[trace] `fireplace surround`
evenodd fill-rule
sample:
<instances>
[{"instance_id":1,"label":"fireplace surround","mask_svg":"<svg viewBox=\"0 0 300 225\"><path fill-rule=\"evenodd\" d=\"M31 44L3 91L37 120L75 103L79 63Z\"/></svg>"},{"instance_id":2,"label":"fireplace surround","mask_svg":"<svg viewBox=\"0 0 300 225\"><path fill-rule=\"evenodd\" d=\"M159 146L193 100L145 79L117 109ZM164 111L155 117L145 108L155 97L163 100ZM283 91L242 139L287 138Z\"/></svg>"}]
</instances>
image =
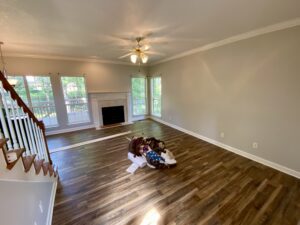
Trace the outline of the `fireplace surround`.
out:
<instances>
[{"instance_id":1,"label":"fireplace surround","mask_svg":"<svg viewBox=\"0 0 300 225\"><path fill-rule=\"evenodd\" d=\"M131 102L131 94L128 92L98 92L96 93L89 93L91 101L92 111L93 116L94 120L94 125L96 129L102 129L104 125L103 121L102 108L108 107L123 106L124 108L124 122L121 124L128 124L132 122L131 116L131 106L130 108Z\"/></svg>"}]
</instances>

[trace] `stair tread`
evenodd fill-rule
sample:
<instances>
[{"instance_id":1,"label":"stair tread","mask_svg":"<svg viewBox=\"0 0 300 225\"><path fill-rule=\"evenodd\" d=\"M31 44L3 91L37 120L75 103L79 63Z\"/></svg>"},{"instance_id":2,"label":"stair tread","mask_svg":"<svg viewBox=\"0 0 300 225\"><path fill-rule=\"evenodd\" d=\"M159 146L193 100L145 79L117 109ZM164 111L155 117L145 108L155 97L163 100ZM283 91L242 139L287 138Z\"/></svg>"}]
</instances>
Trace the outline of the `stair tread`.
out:
<instances>
[{"instance_id":1,"label":"stair tread","mask_svg":"<svg viewBox=\"0 0 300 225\"><path fill-rule=\"evenodd\" d=\"M28 156L22 157L23 165L24 163L25 172L28 172L29 171L31 167L34 162L34 160L36 156L37 155L32 155Z\"/></svg>"},{"instance_id":2,"label":"stair tread","mask_svg":"<svg viewBox=\"0 0 300 225\"><path fill-rule=\"evenodd\" d=\"M42 160L35 160L34 163L35 168L36 172L36 174L39 174L41 169L43 165L44 159L40 159Z\"/></svg>"},{"instance_id":3,"label":"stair tread","mask_svg":"<svg viewBox=\"0 0 300 225\"><path fill-rule=\"evenodd\" d=\"M49 164L50 166L49 162L44 162L42 166L44 174L45 175L47 175L47 173L49 170Z\"/></svg>"},{"instance_id":4,"label":"stair tread","mask_svg":"<svg viewBox=\"0 0 300 225\"><path fill-rule=\"evenodd\" d=\"M22 153L23 153L25 149L23 148L19 148L21 149L18 149L7 151L3 149L3 153L5 154L6 158L7 165L7 169L10 169L11 170L17 162L22 155ZM17 157L16 160L12 161L14 162L9 162L8 159L8 155L13 153L16 153Z\"/></svg>"},{"instance_id":5,"label":"stair tread","mask_svg":"<svg viewBox=\"0 0 300 225\"><path fill-rule=\"evenodd\" d=\"M58 168L55 164L51 164L51 168L52 172L51 170L52 174L50 175L53 175L55 178L58 174Z\"/></svg>"},{"instance_id":6,"label":"stair tread","mask_svg":"<svg viewBox=\"0 0 300 225\"><path fill-rule=\"evenodd\" d=\"M58 169L56 165L54 164L49 164L49 168L50 176L54 175L54 177L56 177L58 173L57 172Z\"/></svg>"}]
</instances>

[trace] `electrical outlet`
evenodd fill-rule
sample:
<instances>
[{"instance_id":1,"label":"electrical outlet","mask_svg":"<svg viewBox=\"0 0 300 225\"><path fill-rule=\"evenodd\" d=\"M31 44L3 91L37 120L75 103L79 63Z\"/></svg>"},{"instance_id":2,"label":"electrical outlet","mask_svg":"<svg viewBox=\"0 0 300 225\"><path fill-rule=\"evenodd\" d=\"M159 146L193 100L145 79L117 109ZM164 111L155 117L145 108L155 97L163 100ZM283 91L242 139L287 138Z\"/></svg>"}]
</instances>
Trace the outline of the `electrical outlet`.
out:
<instances>
[{"instance_id":1,"label":"electrical outlet","mask_svg":"<svg viewBox=\"0 0 300 225\"><path fill-rule=\"evenodd\" d=\"M221 138L224 138L225 137L225 133L223 132L221 132L220 135Z\"/></svg>"},{"instance_id":2,"label":"electrical outlet","mask_svg":"<svg viewBox=\"0 0 300 225\"><path fill-rule=\"evenodd\" d=\"M253 150L254 149L258 149L258 143L257 142L253 142L252 145Z\"/></svg>"}]
</instances>

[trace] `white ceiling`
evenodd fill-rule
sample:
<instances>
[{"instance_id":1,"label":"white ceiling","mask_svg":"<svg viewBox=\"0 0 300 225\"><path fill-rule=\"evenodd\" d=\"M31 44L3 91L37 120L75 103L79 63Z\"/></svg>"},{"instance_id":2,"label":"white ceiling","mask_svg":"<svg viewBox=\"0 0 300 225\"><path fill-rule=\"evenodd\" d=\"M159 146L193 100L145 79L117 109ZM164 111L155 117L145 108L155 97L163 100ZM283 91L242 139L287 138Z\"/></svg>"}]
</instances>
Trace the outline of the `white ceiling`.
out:
<instances>
[{"instance_id":1,"label":"white ceiling","mask_svg":"<svg viewBox=\"0 0 300 225\"><path fill-rule=\"evenodd\" d=\"M30 55L49 57L95 58L101 60L129 62L129 58L121 59L117 58L126 53L125 49L134 44L115 37L137 36L149 32L153 33L150 39L152 50L162 52L163 56L150 56L150 62L161 60L192 49L236 35L267 26L300 17L300 0L294 0L157 0L90 0L86 1L80 0L48 0L44 1L34 0L0 0L0 41L5 42L4 49L5 54ZM164 43L155 43L162 40Z\"/></svg>"}]
</instances>

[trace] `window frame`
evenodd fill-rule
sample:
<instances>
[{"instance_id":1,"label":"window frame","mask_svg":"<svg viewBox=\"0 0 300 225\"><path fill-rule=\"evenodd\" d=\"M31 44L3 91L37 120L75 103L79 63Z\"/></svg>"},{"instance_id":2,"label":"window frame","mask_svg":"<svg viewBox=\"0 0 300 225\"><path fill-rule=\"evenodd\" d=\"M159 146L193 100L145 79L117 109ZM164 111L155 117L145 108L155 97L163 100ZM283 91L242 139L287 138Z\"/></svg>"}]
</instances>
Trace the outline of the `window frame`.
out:
<instances>
[{"instance_id":1,"label":"window frame","mask_svg":"<svg viewBox=\"0 0 300 225\"><path fill-rule=\"evenodd\" d=\"M131 103L132 116L135 117L144 116L148 114L148 109L149 111L148 106L148 81L147 76L140 74L136 74L138 75L132 75L130 79L131 89L131 101L132 105ZM133 90L132 79L135 78L143 78L145 81L145 113L141 114L134 114L134 107Z\"/></svg>"},{"instance_id":2,"label":"window frame","mask_svg":"<svg viewBox=\"0 0 300 225\"><path fill-rule=\"evenodd\" d=\"M20 74L8 74L8 77L22 77L23 79L24 86L26 93L27 100L28 106L35 116L37 117L35 113L33 108L34 108L32 101L32 98L30 93L30 89L28 84L27 77L49 77L50 84L53 96L53 105L55 110L56 116L56 124L46 126L48 125L44 123L46 128L50 128L49 129L58 127L60 126L58 117L56 101L55 102L55 97L53 88L53 84L51 74ZM44 120L42 119L36 118L39 120ZM25 105L27 103L22 99L24 101Z\"/></svg>"},{"instance_id":3,"label":"window frame","mask_svg":"<svg viewBox=\"0 0 300 225\"><path fill-rule=\"evenodd\" d=\"M160 75L154 75L156 76L151 76L150 79L150 104L151 112L151 116L154 116L160 118L162 117L162 76ZM154 113L153 110L154 112L153 108L154 104L153 105L154 97L153 93L154 83L154 79L156 78L160 78L161 88L160 100L161 110L160 115Z\"/></svg>"},{"instance_id":4,"label":"window frame","mask_svg":"<svg viewBox=\"0 0 300 225\"><path fill-rule=\"evenodd\" d=\"M14 75L10 74L8 75L8 79L11 78L19 77L22 78L26 94L27 102L28 106L32 111L32 104L30 95L29 90L28 84L27 82L26 75L12 74ZM26 102L23 98L22 100L26 105ZM18 93L17 93L18 95L20 94ZM17 92L16 89L15 91Z\"/></svg>"},{"instance_id":5,"label":"window frame","mask_svg":"<svg viewBox=\"0 0 300 225\"><path fill-rule=\"evenodd\" d=\"M34 107L33 105L28 82L27 77L31 76L32 77L49 77L50 84L53 96L53 105L55 110L56 116L56 122L58 123L48 126L44 123L46 127L47 128L52 129L50 128L55 128L60 126L59 121L57 107L56 103L55 98L51 73L47 74L30 74L22 75L24 78L25 84L25 88L27 92L28 102L29 102L29 106L33 113L34 113ZM42 118L41 120L43 120Z\"/></svg>"},{"instance_id":6,"label":"window frame","mask_svg":"<svg viewBox=\"0 0 300 225\"><path fill-rule=\"evenodd\" d=\"M63 100L65 107L65 111L67 119L67 125L70 126L80 124L90 123L91 121L91 112L89 99L88 94L86 81L86 77L85 74L68 75L64 74L59 74L60 86L61 91L62 91L63 96ZM86 95L88 114L87 112L88 118L88 120L76 122L70 122L69 119L68 115L67 106L65 103L64 89L63 88L62 77L83 77L84 79L84 84Z\"/></svg>"}]
</instances>

